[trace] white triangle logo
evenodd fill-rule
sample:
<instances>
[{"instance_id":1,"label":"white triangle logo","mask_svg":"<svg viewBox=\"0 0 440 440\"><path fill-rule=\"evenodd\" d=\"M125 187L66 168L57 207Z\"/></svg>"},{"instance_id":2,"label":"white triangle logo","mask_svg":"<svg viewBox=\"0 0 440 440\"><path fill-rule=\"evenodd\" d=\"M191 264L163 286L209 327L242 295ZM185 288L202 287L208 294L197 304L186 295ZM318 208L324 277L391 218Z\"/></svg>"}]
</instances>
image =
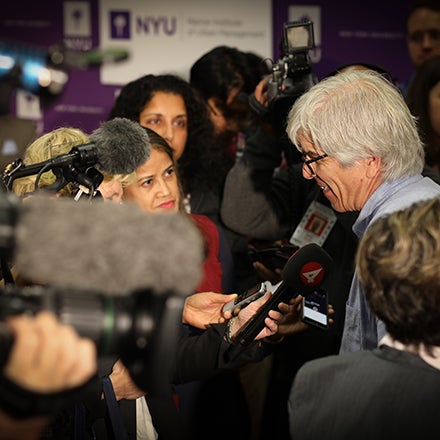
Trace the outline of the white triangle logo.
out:
<instances>
[{"instance_id":1,"label":"white triangle logo","mask_svg":"<svg viewBox=\"0 0 440 440\"><path fill-rule=\"evenodd\" d=\"M304 278L305 278L308 284L313 284L318 276L321 272L324 269L321 268L314 270L306 272L305 272L302 274Z\"/></svg>"}]
</instances>

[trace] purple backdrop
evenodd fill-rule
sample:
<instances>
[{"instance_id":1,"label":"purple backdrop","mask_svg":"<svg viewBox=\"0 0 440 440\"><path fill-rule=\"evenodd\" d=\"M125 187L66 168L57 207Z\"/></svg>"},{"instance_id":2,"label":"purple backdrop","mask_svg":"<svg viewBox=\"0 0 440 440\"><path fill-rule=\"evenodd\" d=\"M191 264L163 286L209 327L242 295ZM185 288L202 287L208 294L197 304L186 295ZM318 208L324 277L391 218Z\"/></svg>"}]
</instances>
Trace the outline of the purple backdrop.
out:
<instances>
[{"instance_id":1,"label":"purple backdrop","mask_svg":"<svg viewBox=\"0 0 440 440\"><path fill-rule=\"evenodd\" d=\"M371 0L367 2L354 2L347 0L325 0L315 1L301 0L301 6L319 6L321 10L321 59L314 66L315 73L321 78L340 65L354 61L362 61L378 64L391 71L401 80L407 79L411 72L404 35L406 11L411 0ZM101 85L99 77L99 69L91 68L85 71L77 70L69 70L69 80L62 94L43 106L43 119L39 129L45 132L57 127L68 125L78 127L90 133L105 119L113 101L117 86ZM0 21L0 41L8 40L47 47L63 40L63 2L56 0L47 0L36 9L35 2L28 0L17 2L9 2L3 6ZM275 59L279 56L278 42L282 32L284 22L288 20L288 8L295 2L287 0L273 0L273 14L274 54L260 54ZM92 34L89 39L71 40L82 49L91 44L95 48L99 43L98 0L90 0ZM15 103L11 110L15 113Z\"/></svg>"}]
</instances>

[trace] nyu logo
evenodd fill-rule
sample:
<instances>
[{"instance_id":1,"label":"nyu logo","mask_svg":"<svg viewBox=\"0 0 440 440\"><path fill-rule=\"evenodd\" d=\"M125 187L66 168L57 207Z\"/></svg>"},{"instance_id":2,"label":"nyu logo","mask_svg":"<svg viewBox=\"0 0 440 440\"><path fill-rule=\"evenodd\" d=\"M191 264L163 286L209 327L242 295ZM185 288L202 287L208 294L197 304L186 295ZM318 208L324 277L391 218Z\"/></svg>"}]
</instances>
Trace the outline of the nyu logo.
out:
<instances>
[{"instance_id":1,"label":"nyu logo","mask_svg":"<svg viewBox=\"0 0 440 440\"><path fill-rule=\"evenodd\" d=\"M136 34L157 35L162 35L171 36L177 34L177 17L167 16L137 16L133 18L134 27L132 31ZM117 10L113 11L110 11L110 34L112 39L131 39L132 19L130 11Z\"/></svg>"},{"instance_id":2,"label":"nyu logo","mask_svg":"<svg viewBox=\"0 0 440 440\"><path fill-rule=\"evenodd\" d=\"M69 38L76 37L91 37L91 19L90 4L86 2L67 1L63 3L63 28L64 36Z\"/></svg>"},{"instance_id":3,"label":"nyu logo","mask_svg":"<svg viewBox=\"0 0 440 440\"><path fill-rule=\"evenodd\" d=\"M131 22L131 15L129 11L110 11L110 37L113 39L130 39L131 35L130 36Z\"/></svg>"},{"instance_id":4,"label":"nyu logo","mask_svg":"<svg viewBox=\"0 0 440 440\"><path fill-rule=\"evenodd\" d=\"M136 32L141 33L159 35L163 34L168 36L175 35L177 30L177 18L175 17L161 16L157 17L149 16L144 17L136 17Z\"/></svg>"}]
</instances>

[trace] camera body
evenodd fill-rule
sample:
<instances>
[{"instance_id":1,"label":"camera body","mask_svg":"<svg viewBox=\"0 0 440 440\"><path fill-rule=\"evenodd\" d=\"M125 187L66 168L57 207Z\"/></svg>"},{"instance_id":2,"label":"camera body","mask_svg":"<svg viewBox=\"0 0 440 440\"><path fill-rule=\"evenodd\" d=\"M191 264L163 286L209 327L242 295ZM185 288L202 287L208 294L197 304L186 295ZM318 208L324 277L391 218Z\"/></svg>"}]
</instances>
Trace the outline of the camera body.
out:
<instances>
[{"instance_id":1,"label":"camera body","mask_svg":"<svg viewBox=\"0 0 440 440\"><path fill-rule=\"evenodd\" d=\"M288 22L284 24L284 33L282 41L282 57L272 65L272 74L268 82L268 88L269 104L283 97L298 97L312 86L316 82L312 70L312 64L309 54L309 50L314 48L313 22L307 21L305 22Z\"/></svg>"},{"instance_id":2,"label":"camera body","mask_svg":"<svg viewBox=\"0 0 440 440\"><path fill-rule=\"evenodd\" d=\"M46 98L60 95L68 81L69 77L64 63L65 57L65 52L64 48L58 45L54 45L47 49L11 41L0 41L0 57L2 61L0 64L0 81L9 83L12 88L18 88Z\"/></svg>"},{"instance_id":3,"label":"camera body","mask_svg":"<svg viewBox=\"0 0 440 440\"><path fill-rule=\"evenodd\" d=\"M2 333L2 321L9 316L20 314L33 315L42 310L46 310L55 314L60 321L75 328L79 335L90 339L96 344L98 357L121 358L135 383L142 389L147 389L150 394L163 393L167 388L170 382L181 330L180 324L185 297L174 295L171 291L159 292L149 289L141 289L130 293L126 292L119 295L108 295L97 291L47 286L32 285L25 287L6 286L0 289L0 368L4 365L8 357L13 341L12 334Z\"/></svg>"}]
</instances>

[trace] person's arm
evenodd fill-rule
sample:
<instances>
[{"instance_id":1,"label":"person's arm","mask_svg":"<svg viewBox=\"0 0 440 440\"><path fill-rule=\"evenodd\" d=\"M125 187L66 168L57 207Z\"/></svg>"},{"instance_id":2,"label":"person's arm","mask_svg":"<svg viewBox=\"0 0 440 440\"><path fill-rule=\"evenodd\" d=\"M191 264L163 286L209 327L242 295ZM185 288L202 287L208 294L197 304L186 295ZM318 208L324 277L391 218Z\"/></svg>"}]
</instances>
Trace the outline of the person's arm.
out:
<instances>
[{"instance_id":1,"label":"person's arm","mask_svg":"<svg viewBox=\"0 0 440 440\"><path fill-rule=\"evenodd\" d=\"M241 234L262 240L277 240L285 237L292 227L292 223L298 222L296 212L303 212L306 194L304 187L310 184L302 176L302 167L297 164L288 169L277 169L281 164L281 148L278 142L274 142L272 138L266 136L262 130L257 130L247 141L243 156L234 165L228 173L225 183L221 209L221 217L226 226Z\"/></svg>"},{"instance_id":2,"label":"person's arm","mask_svg":"<svg viewBox=\"0 0 440 440\"><path fill-rule=\"evenodd\" d=\"M173 377L173 383L183 383L195 380L200 380L210 375L218 368L238 368L250 362L259 361L270 353L271 344L267 344L265 340L278 332L278 320L282 320L282 313L274 310L270 311L265 321L265 326L252 343L232 362L227 358L226 353L231 345L231 341L238 332L255 314L268 298L268 294L241 310L239 314L226 323L220 324L213 324L206 330L196 335L182 337L178 345L175 371ZM226 316L232 316L229 312Z\"/></svg>"}]
</instances>

